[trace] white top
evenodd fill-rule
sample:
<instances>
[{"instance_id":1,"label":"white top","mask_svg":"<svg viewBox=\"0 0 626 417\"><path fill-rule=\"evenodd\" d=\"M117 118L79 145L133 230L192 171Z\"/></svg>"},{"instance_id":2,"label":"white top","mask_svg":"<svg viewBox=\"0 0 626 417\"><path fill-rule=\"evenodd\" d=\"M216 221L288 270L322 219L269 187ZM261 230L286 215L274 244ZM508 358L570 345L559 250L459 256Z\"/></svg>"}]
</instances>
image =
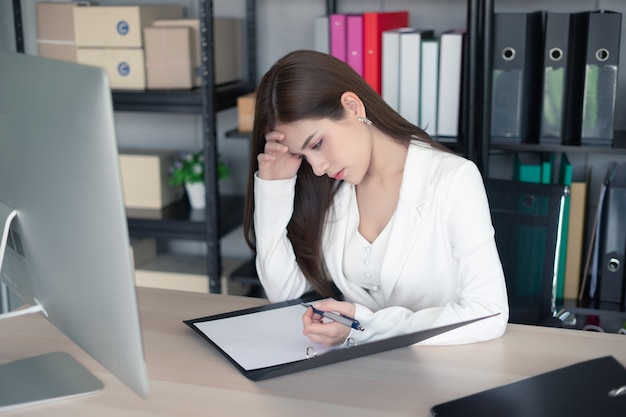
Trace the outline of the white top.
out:
<instances>
[{"instance_id":1,"label":"white top","mask_svg":"<svg viewBox=\"0 0 626 417\"><path fill-rule=\"evenodd\" d=\"M503 272L496 246L487 198L481 174L474 163L454 154L433 149L427 144L415 141L408 150L398 202L389 233L389 239L380 270L380 298L348 279L344 272L345 250L350 230L354 230L359 220L348 214L351 203L356 204L354 186L343 182L335 197L324 230L322 247L328 272L346 299L356 305L355 317L366 330L351 332L350 336L358 343L389 337L496 313L500 315L437 336L420 343L427 344L461 344L492 339L503 335L508 319L508 303ZM291 243L287 237L286 227L292 215L296 178L268 181L255 177L255 210L254 217L257 255L256 269L266 294L272 302L298 298L311 288L297 265Z\"/></svg>"},{"instance_id":2,"label":"white top","mask_svg":"<svg viewBox=\"0 0 626 417\"><path fill-rule=\"evenodd\" d=\"M393 216L385 227L372 243L362 236L358 230L360 219L358 208L358 204L351 204L349 212L350 217L355 217L355 222L348 222L352 225L352 230L348 230L344 252L344 258L343 269L345 276L351 282L362 287L369 292L373 299L380 308L384 307L384 301L381 291L381 270L389 239L393 221ZM356 203L356 196L353 196L352 202Z\"/></svg>"}]
</instances>

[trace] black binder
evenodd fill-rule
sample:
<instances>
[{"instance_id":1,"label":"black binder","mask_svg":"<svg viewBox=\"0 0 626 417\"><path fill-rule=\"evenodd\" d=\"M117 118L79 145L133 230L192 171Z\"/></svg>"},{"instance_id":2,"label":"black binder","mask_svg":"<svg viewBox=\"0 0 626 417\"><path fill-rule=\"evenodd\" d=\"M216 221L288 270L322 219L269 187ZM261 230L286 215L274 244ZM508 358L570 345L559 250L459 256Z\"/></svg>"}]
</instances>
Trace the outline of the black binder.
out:
<instances>
[{"instance_id":1,"label":"black binder","mask_svg":"<svg viewBox=\"0 0 626 417\"><path fill-rule=\"evenodd\" d=\"M578 417L600 416L605 417L614 417L623 416L626 409L626 368L612 356L606 356L572 365L496 388L434 406L431 410L432 417L464 417L468 416L485 417L553 417L557 416Z\"/></svg>"},{"instance_id":2,"label":"black binder","mask_svg":"<svg viewBox=\"0 0 626 417\"><path fill-rule=\"evenodd\" d=\"M221 322L228 324L228 334L236 335L235 342L224 343L218 332L210 331L203 327L202 323L226 320L296 306L302 302L312 300L297 299L278 303L195 319L185 320L184 323L190 327L207 341L230 361L243 375L252 380L258 381L352 359L414 344L434 336L495 315L487 316L435 328L428 329L408 334L362 344L328 350L318 354L314 346L309 347L309 342L305 342L300 356L299 352L299 342L297 343L298 359L285 361L268 366L261 366L246 364L244 356L264 356L259 347L263 345L263 341L255 340L248 330L250 326L243 326L241 321L232 320ZM292 326L281 326L282 322L264 321L256 324L262 327L263 337L279 339L281 333L294 331L301 335L301 316L298 316Z\"/></svg>"},{"instance_id":3,"label":"black binder","mask_svg":"<svg viewBox=\"0 0 626 417\"><path fill-rule=\"evenodd\" d=\"M614 119L620 46L622 14L608 11L596 11L588 13L588 30L586 50L586 60L583 93L583 105L581 135L581 141L582 145L611 146L613 141L614 133Z\"/></svg>"},{"instance_id":4,"label":"black binder","mask_svg":"<svg viewBox=\"0 0 626 417\"><path fill-rule=\"evenodd\" d=\"M626 163L621 163L615 167L607 184L600 229L600 250L601 258L598 267L599 301L601 307L612 310L625 310L625 304L624 296L626 261L625 255L626 247Z\"/></svg>"},{"instance_id":5,"label":"black binder","mask_svg":"<svg viewBox=\"0 0 626 417\"><path fill-rule=\"evenodd\" d=\"M536 143L539 135L541 104L542 35L543 11L528 13L494 13L494 35L493 52L491 122L490 131L492 143Z\"/></svg>"},{"instance_id":6,"label":"black binder","mask_svg":"<svg viewBox=\"0 0 626 417\"><path fill-rule=\"evenodd\" d=\"M584 76L585 56L585 51L582 46L586 44L586 31L584 26L587 13L555 13L551 12L546 14L543 60L542 110L540 128L540 143L547 144L580 145L580 118L582 111L582 88Z\"/></svg>"}]
</instances>

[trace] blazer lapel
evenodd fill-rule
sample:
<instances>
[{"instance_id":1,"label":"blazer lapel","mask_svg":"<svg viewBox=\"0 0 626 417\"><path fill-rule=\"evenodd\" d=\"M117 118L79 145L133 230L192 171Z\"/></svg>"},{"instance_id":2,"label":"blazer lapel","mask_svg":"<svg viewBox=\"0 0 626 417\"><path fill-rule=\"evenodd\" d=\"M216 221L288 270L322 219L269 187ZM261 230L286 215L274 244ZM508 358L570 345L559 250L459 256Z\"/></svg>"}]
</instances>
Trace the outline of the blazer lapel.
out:
<instances>
[{"instance_id":1,"label":"blazer lapel","mask_svg":"<svg viewBox=\"0 0 626 417\"><path fill-rule=\"evenodd\" d=\"M402 270L413 252L413 248L418 238L424 222L424 204L430 197L430 176L432 161L432 149L430 145L419 142L414 142L410 145L405 164L398 205L395 213L387 251L383 263L381 272L382 278L382 290L387 295L392 292L400 276Z\"/></svg>"}]
</instances>

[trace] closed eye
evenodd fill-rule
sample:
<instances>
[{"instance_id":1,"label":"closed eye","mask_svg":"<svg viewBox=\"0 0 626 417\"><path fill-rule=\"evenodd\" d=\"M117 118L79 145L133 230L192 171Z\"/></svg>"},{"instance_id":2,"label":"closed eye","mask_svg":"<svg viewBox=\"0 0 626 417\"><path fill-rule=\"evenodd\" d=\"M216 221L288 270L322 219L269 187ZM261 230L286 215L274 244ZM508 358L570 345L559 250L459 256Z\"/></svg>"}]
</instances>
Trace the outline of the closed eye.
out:
<instances>
[{"instance_id":1,"label":"closed eye","mask_svg":"<svg viewBox=\"0 0 626 417\"><path fill-rule=\"evenodd\" d=\"M316 150L320 148L322 144L323 140L324 139L321 139L311 147L311 149Z\"/></svg>"}]
</instances>

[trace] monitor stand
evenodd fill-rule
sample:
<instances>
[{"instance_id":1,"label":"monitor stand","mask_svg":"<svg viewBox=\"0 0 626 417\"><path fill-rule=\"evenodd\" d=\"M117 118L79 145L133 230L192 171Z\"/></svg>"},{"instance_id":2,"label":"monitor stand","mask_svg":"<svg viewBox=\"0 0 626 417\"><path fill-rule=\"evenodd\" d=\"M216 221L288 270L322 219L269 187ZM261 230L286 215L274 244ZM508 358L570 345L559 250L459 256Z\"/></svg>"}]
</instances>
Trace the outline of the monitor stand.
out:
<instances>
[{"instance_id":1,"label":"monitor stand","mask_svg":"<svg viewBox=\"0 0 626 417\"><path fill-rule=\"evenodd\" d=\"M7 363L0 364L0 412L17 407L37 404L58 399L68 398L97 392L103 390L103 384L79 363L67 353L59 352L52 352ZM9 229L17 212L0 201L0 274L8 240ZM5 314L0 314L0 319L13 317L18 315L36 312L42 312L45 316L45 309L37 302L34 306L8 313L8 299L6 295L7 289L0 279L2 298L2 308Z\"/></svg>"},{"instance_id":2,"label":"monitor stand","mask_svg":"<svg viewBox=\"0 0 626 417\"><path fill-rule=\"evenodd\" d=\"M73 358L69 354L62 352L52 352L3 364L0 364L0 412L29 405L39 404L55 400L59 400L99 392L104 388L103 384Z\"/></svg>"}]
</instances>

